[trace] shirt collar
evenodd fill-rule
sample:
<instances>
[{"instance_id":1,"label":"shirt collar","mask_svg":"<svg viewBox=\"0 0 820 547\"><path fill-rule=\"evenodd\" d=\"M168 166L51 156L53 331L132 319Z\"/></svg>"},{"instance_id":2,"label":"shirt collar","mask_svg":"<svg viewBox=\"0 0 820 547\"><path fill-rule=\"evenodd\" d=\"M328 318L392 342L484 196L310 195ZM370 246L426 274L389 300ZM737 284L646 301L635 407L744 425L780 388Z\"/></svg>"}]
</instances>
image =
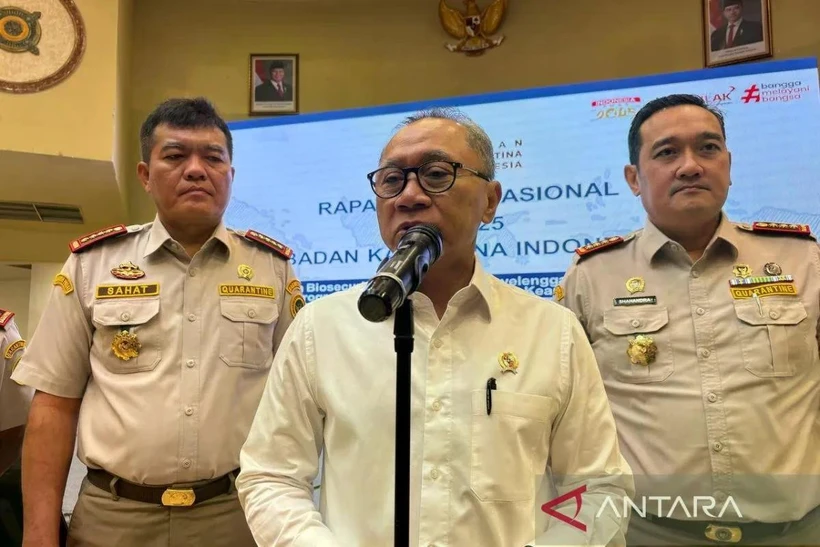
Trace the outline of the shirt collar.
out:
<instances>
[{"instance_id":1,"label":"shirt collar","mask_svg":"<svg viewBox=\"0 0 820 547\"><path fill-rule=\"evenodd\" d=\"M645 226L638 241L638 244L647 261L651 262L654 257L664 248L675 243L655 226L652 222L647 219ZM737 251L737 233L732 224L726 217L725 214L721 213L719 224L712 238L707 246L707 250L712 247L718 240L727 242L733 250Z\"/></svg>"},{"instance_id":2,"label":"shirt collar","mask_svg":"<svg viewBox=\"0 0 820 547\"><path fill-rule=\"evenodd\" d=\"M148 239L145 247L143 256L147 257L155 252L168 242L175 242L157 215L154 220L151 226ZM230 253L230 235L223 221L221 219L220 222L212 235L206 243L206 245L213 239L215 239L223 244L228 253Z\"/></svg>"},{"instance_id":3,"label":"shirt collar","mask_svg":"<svg viewBox=\"0 0 820 547\"><path fill-rule=\"evenodd\" d=\"M473 275L470 282L469 287L476 292L480 302L481 312L489 322L492 318L492 314L494 302L494 296L492 284L492 278L485 270L476 256Z\"/></svg>"}]
</instances>

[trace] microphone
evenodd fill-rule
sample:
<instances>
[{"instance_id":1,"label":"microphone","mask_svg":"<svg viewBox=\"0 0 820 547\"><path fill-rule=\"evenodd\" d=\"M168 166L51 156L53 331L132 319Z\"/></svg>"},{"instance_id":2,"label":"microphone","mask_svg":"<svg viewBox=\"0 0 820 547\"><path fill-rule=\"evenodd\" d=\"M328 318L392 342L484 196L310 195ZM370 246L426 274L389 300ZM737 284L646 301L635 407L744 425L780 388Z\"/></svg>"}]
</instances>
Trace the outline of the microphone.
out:
<instances>
[{"instance_id":1,"label":"microphone","mask_svg":"<svg viewBox=\"0 0 820 547\"><path fill-rule=\"evenodd\" d=\"M358 301L358 308L363 317L372 322L381 322L388 318L420 285L423 277L442 253L442 243L440 230L432 224L415 225L407 230L399 242L395 253L380 265L375 276L370 280Z\"/></svg>"}]
</instances>

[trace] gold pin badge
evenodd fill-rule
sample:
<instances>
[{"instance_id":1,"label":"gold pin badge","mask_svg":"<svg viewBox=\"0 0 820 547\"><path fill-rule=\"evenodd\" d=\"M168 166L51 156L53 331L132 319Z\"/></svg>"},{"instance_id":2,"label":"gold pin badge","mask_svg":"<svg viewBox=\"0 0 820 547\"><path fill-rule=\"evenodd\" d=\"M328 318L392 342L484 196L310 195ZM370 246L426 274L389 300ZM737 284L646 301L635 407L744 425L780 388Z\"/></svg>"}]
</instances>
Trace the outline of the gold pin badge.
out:
<instances>
[{"instance_id":1,"label":"gold pin badge","mask_svg":"<svg viewBox=\"0 0 820 547\"><path fill-rule=\"evenodd\" d=\"M559 284L554 290L553 296L554 295L555 302L559 302L564 298L565 294L563 287Z\"/></svg>"},{"instance_id":2,"label":"gold pin badge","mask_svg":"<svg viewBox=\"0 0 820 547\"><path fill-rule=\"evenodd\" d=\"M626 287L630 294L634 294L639 292L643 292L645 288L645 280L641 277L630 277L626 282Z\"/></svg>"},{"instance_id":3,"label":"gold pin badge","mask_svg":"<svg viewBox=\"0 0 820 547\"><path fill-rule=\"evenodd\" d=\"M237 273L239 278L245 279L249 281L253 278L254 274L253 268L244 264L238 265Z\"/></svg>"},{"instance_id":4,"label":"gold pin badge","mask_svg":"<svg viewBox=\"0 0 820 547\"><path fill-rule=\"evenodd\" d=\"M506 373L510 372L517 375L517 370L519 366L519 361L517 357L511 352L505 352L500 354L498 360L502 373Z\"/></svg>"},{"instance_id":5,"label":"gold pin badge","mask_svg":"<svg viewBox=\"0 0 820 547\"><path fill-rule=\"evenodd\" d=\"M733 267L733 273L735 277L740 278L747 278L752 275L752 271L749 265L745 264L738 264Z\"/></svg>"},{"instance_id":6,"label":"gold pin badge","mask_svg":"<svg viewBox=\"0 0 820 547\"><path fill-rule=\"evenodd\" d=\"M122 330L114 336L112 343L112 350L115 356L124 361L127 361L138 356L141 348L141 344L136 335L126 330Z\"/></svg>"},{"instance_id":7,"label":"gold pin badge","mask_svg":"<svg viewBox=\"0 0 820 547\"><path fill-rule=\"evenodd\" d=\"M145 276L145 272L141 270L138 266L129 261L121 264L111 270L111 274L119 279L132 280L139 279Z\"/></svg>"},{"instance_id":8,"label":"gold pin badge","mask_svg":"<svg viewBox=\"0 0 820 547\"><path fill-rule=\"evenodd\" d=\"M654 362L657 354L657 346L651 337L644 335L637 335L636 337L629 340L629 345L626 352L632 364L646 366Z\"/></svg>"},{"instance_id":9,"label":"gold pin badge","mask_svg":"<svg viewBox=\"0 0 820 547\"><path fill-rule=\"evenodd\" d=\"M777 276L782 274L782 269L777 263L769 262L764 265L764 274L771 276Z\"/></svg>"}]
</instances>

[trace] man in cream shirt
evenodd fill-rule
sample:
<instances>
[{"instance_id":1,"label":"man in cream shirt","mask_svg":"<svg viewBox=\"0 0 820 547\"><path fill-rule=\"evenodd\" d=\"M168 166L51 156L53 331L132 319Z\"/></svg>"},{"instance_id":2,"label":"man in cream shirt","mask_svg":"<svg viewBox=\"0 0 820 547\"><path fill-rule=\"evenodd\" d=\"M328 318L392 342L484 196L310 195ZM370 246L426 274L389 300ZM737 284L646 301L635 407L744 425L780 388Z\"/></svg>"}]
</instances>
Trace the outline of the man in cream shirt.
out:
<instances>
[{"instance_id":1,"label":"man in cream shirt","mask_svg":"<svg viewBox=\"0 0 820 547\"><path fill-rule=\"evenodd\" d=\"M375 195L382 239L391 249L414 223L433 223L441 229L445 250L413 295L415 348L412 358L412 413L410 515L410 545L429 546L622 545L627 519L610 513L595 518L607 495L620 505L633 488L631 472L620 453L613 420L593 353L573 313L504 283L484 271L474 255L479 224L492 222L502 192L495 179L492 143L484 131L466 117L449 111L432 111L408 118L383 151L379 169L368 175ZM361 286L310 303L294 320L275 359L262 401L241 456L237 487L253 536L264 547L388 546L393 544L395 364L392 321L372 324L361 317L356 306ZM574 496L551 509L584 523L587 532L547 515L540 507L549 499L586 487L577 516ZM312 495L323 449L321 509L315 509Z\"/></svg>"}]
</instances>

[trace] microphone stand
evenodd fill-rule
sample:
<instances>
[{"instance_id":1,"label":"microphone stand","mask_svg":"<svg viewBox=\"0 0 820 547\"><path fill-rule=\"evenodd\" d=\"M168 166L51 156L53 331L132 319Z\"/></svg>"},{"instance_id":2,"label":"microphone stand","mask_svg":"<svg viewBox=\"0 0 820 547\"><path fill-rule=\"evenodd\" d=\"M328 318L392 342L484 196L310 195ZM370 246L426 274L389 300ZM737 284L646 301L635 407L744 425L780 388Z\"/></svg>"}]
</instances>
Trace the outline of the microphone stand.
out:
<instances>
[{"instance_id":1,"label":"microphone stand","mask_svg":"<svg viewBox=\"0 0 820 547\"><path fill-rule=\"evenodd\" d=\"M394 323L395 350L397 359L396 382L395 468L394 533L394 547L409 547L410 487L410 469L411 405L411 356L414 344L413 311L411 298L406 298L395 314Z\"/></svg>"}]
</instances>

